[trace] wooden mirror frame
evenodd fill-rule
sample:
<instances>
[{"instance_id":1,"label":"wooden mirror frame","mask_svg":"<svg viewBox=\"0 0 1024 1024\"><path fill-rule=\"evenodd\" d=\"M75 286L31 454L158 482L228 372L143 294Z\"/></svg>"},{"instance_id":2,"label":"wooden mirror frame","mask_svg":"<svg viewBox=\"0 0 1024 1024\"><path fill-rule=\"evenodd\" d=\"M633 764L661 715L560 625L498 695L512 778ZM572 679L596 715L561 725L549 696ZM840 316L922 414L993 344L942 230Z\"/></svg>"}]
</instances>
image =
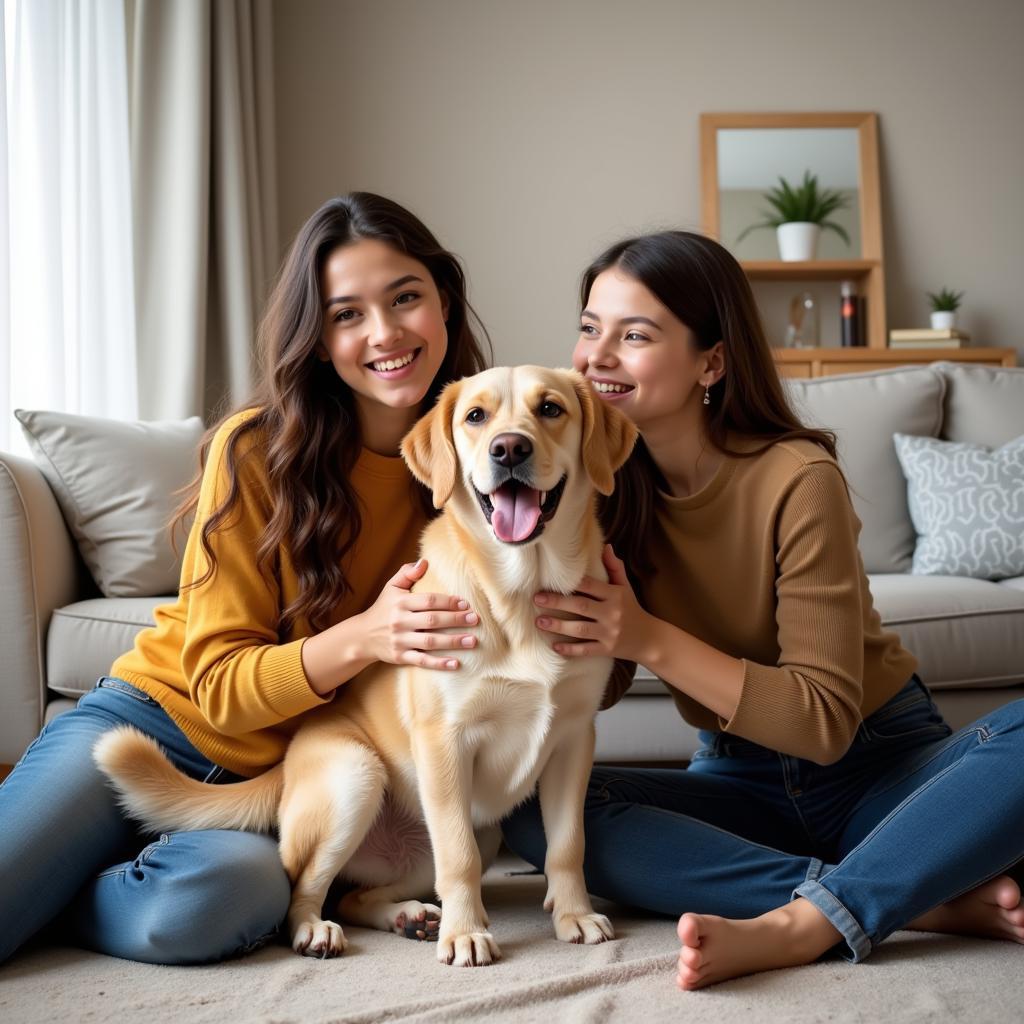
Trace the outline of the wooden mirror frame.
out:
<instances>
[{"instance_id":1,"label":"wooden mirror frame","mask_svg":"<svg viewBox=\"0 0 1024 1024\"><path fill-rule=\"evenodd\" d=\"M702 228L705 234L720 241L717 133L719 129L766 128L856 128L858 135L861 258L846 260L818 260L802 262L762 261L740 261L750 280L855 280L867 301L866 343L869 348L885 348L887 344L877 120L877 115L870 112L841 112L791 113L707 113L700 116L701 152Z\"/></svg>"}]
</instances>

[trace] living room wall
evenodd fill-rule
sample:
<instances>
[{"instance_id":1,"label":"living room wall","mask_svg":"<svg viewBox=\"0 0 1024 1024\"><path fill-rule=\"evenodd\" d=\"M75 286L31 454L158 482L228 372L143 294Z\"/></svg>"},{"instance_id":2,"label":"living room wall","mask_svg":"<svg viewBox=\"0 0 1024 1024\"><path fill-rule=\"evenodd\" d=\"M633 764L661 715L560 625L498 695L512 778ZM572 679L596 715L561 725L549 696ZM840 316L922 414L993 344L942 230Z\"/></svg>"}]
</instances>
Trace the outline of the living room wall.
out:
<instances>
[{"instance_id":1,"label":"living room wall","mask_svg":"<svg viewBox=\"0 0 1024 1024\"><path fill-rule=\"evenodd\" d=\"M700 230L699 114L706 111L859 110L878 114L889 327L925 325L928 308L925 291L947 286L967 292L960 320L977 344L1016 346L1024 365L1024 311L1020 299L1024 254L1024 132L1022 128L1024 8L1017 0L864 0L856 4L834 0L718 0L711 2L580 0L274 0L279 222L285 244L312 209L331 195L358 188L384 193L410 206L465 260L473 302L493 335L498 362L565 363L574 340L577 283L583 266L606 244L627 233L670 226Z\"/></svg>"}]
</instances>

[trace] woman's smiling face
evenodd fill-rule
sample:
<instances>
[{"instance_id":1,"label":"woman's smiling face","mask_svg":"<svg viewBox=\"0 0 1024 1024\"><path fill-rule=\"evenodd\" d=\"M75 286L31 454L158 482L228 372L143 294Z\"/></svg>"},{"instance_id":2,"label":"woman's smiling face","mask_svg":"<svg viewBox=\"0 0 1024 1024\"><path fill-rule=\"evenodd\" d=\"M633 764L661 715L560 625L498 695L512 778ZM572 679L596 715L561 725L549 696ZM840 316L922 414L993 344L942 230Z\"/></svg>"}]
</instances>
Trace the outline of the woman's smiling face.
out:
<instances>
[{"instance_id":1,"label":"woman's smiling face","mask_svg":"<svg viewBox=\"0 0 1024 1024\"><path fill-rule=\"evenodd\" d=\"M616 267L612 267L595 277L581 317L580 334L573 353L573 366L590 380L602 399L614 403L642 429L660 420L677 415L694 396L694 390L705 369L693 332L662 304L648 288Z\"/></svg>"},{"instance_id":2,"label":"woman's smiling face","mask_svg":"<svg viewBox=\"0 0 1024 1024\"><path fill-rule=\"evenodd\" d=\"M447 349L447 296L441 295L428 269L415 259L376 239L362 239L336 248L324 263L321 281L324 311L318 358L331 362L339 377L350 387L362 414L372 413L373 406L418 409L442 363Z\"/></svg>"}]
</instances>

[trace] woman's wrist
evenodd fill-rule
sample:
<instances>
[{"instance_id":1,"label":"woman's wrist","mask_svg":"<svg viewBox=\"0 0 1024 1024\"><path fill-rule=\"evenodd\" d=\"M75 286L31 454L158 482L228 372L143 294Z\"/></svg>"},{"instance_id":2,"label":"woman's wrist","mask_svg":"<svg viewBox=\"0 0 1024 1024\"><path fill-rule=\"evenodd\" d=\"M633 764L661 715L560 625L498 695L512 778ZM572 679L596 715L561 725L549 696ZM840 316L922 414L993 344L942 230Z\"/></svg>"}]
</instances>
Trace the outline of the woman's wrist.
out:
<instances>
[{"instance_id":1,"label":"woman's wrist","mask_svg":"<svg viewBox=\"0 0 1024 1024\"><path fill-rule=\"evenodd\" d=\"M364 648L365 630L360 625L360 616L356 615L342 621L322 632L306 639L301 649L302 666L312 689L321 696L326 696L339 686L351 679L376 659Z\"/></svg>"},{"instance_id":2,"label":"woman's wrist","mask_svg":"<svg viewBox=\"0 0 1024 1024\"><path fill-rule=\"evenodd\" d=\"M715 648L682 629L662 620L652 617L653 628L640 663L669 685L697 701L727 721L733 717L742 692L744 673L744 662Z\"/></svg>"},{"instance_id":3,"label":"woman's wrist","mask_svg":"<svg viewBox=\"0 0 1024 1024\"><path fill-rule=\"evenodd\" d=\"M662 660L665 643L665 629L670 628L667 623L648 612L644 612L638 629L634 631L634 641L630 646L630 650L621 652L617 656L633 661L657 673L656 664Z\"/></svg>"}]
</instances>

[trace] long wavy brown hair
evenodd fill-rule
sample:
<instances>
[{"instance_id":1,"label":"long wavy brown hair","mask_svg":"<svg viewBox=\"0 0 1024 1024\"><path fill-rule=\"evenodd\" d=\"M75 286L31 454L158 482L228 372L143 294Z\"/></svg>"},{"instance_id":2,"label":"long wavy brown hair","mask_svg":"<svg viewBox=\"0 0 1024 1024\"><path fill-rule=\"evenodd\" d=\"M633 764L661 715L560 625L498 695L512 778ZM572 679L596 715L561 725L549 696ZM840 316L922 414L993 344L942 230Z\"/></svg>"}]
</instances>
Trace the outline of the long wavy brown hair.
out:
<instances>
[{"instance_id":1,"label":"long wavy brown hair","mask_svg":"<svg viewBox=\"0 0 1024 1024\"><path fill-rule=\"evenodd\" d=\"M257 332L258 378L252 398L223 416L205 433L200 447L200 471L183 492L184 498L175 513L174 526L181 524L195 511L210 445L222 422L244 409L255 413L233 428L226 442L225 459L230 488L223 501L201 525L199 540L209 562L206 574L187 585L195 588L210 578L218 567L209 537L226 521L238 499L239 442L250 433L260 439L253 447L265 460L272 501L272 515L254 557L263 574L272 577L279 548L287 549L299 581L298 597L281 612L277 629L282 637L302 617L318 632L329 624L331 612L352 588L342 569L342 560L359 538L362 522L358 499L349 477L361 450L361 436L352 393L329 362L318 360L316 347L324 326L321 275L325 262L336 249L361 239L381 240L425 265L448 306L446 355L420 409L426 413L448 382L484 369L488 362L470 323L471 315L491 347L485 328L467 301L465 277L457 256L446 250L420 220L392 200L366 192L354 192L325 202L301 228L284 261ZM410 477L411 499L421 502L427 515L434 514L429 493Z\"/></svg>"},{"instance_id":2,"label":"long wavy brown hair","mask_svg":"<svg viewBox=\"0 0 1024 1024\"><path fill-rule=\"evenodd\" d=\"M581 282L581 311L587 306L592 285L599 274L614 267L641 283L691 331L701 352L710 349L720 340L724 342L725 375L711 387L706 430L709 443L723 454L752 458L779 441L803 438L818 444L835 459L836 439L832 432L804 426L790 407L777 372L748 279L736 259L722 246L704 235L682 231L667 231L622 240L605 250L585 271ZM635 586L654 566L644 546L660 489L669 489L641 436L616 478L615 492L601 503L601 519L607 538L626 565ZM751 451L735 452L726 445L729 433L766 442Z\"/></svg>"}]
</instances>

